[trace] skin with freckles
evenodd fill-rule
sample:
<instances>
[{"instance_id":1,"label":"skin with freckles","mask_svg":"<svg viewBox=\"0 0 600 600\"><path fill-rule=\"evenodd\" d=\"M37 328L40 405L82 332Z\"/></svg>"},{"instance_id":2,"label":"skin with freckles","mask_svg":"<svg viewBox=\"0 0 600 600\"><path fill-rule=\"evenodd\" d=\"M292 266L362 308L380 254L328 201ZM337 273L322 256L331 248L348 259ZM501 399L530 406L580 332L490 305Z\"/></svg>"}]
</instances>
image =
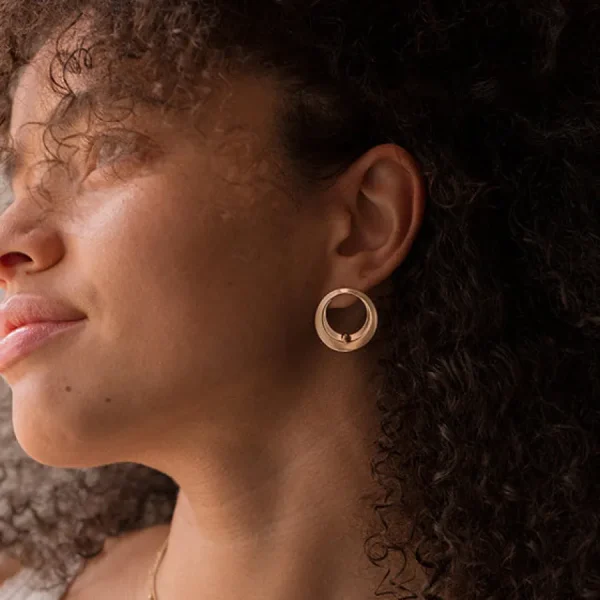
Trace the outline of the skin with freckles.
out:
<instances>
[{"instance_id":1,"label":"skin with freckles","mask_svg":"<svg viewBox=\"0 0 600 600\"><path fill-rule=\"evenodd\" d=\"M40 128L26 124L44 120L60 98L48 87L48 54L43 48L23 73L14 95L11 135L26 148L26 164L13 181L14 201L0 217L0 280L6 297L27 292L57 296L86 314L85 325L56 338L2 374L13 389L13 420L16 438L27 453L40 463L65 468L84 468L125 461L139 462L169 474L181 487L172 523L118 538L93 559L67 592L68 600L147 599L148 572L165 537L170 541L156 581L160 600L220 600L242 594L246 600L373 599L383 573L370 565L362 550L375 488L368 463L378 431L374 391L380 345L377 338L356 352L337 353L324 346L314 330L314 313L323 295L342 286L361 290L376 300L386 289L388 278L407 255L422 223L425 192L416 164L402 148L389 144L371 148L328 188L309 197L285 184L273 117L278 93L273 83L249 75L225 81L206 106L202 135L182 122L160 120L147 108L129 118L126 125L152 138L151 149L105 147L90 161L79 157L69 169L55 170L46 179L49 195L43 199L33 191L43 173L33 166L44 154ZM333 300L328 315L335 330L357 331L365 318L361 302L346 294Z\"/></svg>"}]
</instances>

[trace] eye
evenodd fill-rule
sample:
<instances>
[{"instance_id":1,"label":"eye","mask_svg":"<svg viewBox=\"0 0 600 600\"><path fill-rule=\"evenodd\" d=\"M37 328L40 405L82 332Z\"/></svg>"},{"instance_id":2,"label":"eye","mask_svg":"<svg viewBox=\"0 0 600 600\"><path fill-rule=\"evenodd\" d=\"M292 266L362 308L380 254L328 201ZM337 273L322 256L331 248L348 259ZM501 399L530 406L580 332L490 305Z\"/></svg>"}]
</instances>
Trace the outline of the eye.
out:
<instances>
[{"instance_id":1,"label":"eye","mask_svg":"<svg viewBox=\"0 0 600 600\"><path fill-rule=\"evenodd\" d=\"M107 139L100 143L95 157L96 163L96 167L100 167L104 164L113 160L118 157L120 152L122 153L124 148L124 143L121 141L113 139Z\"/></svg>"},{"instance_id":2,"label":"eye","mask_svg":"<svg viewBox=\"0 0 600 600\"><path fill-rule=\"evenodd\" d=\"M90 154L89 160L91 168L90 172L112 163L119 159L124 154L129 153L133 150L133 146L132 142L126 140L115 138L103 137L96 141L92 147Z\"/></svg>"},{"instance_id":3,"label":"eye","mask_svg":"<svg viewBox=\"0 0 600 600\"><path fill-rule=\"evenodd\" d=\"M103 136L93 142L88 153L86 172L84 180L88 179L92 177L101 176L106 179L110 175L107 171L115 171L116 165L122 162L126 159L135 158L139 153L135 141L116 137L109 137Z\"/></svg>"}]
</instances>

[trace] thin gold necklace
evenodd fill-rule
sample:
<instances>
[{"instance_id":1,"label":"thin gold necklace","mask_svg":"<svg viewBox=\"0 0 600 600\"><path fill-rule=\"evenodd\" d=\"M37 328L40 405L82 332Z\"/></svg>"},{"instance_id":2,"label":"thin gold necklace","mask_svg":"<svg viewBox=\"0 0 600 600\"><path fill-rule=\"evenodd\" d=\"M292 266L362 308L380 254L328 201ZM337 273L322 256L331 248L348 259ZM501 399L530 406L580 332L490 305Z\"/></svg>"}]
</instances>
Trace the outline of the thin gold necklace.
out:
<instances>
[{"instance_id":1,"label":"thin gold necklace","mask_svg":"<svg viewBox=\"0 0 600 600\"><path fill-rule=\"evenodd\" d=\"M167 548L169 538L167 538L159 551L153 568L150 573L150 586L149 584L150 591L149 595L148 600L157 600L156 587L156 574L163 558L165 552Z\"/></svg>"}]
</instances>

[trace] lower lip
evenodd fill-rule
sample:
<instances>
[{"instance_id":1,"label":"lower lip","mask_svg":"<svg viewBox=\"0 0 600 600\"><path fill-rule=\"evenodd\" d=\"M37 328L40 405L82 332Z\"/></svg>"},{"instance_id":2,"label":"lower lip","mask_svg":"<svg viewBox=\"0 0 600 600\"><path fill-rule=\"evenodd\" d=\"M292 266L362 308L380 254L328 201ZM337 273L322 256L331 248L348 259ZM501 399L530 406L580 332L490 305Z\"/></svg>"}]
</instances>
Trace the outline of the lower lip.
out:
<instances>
[{"instance_id":1,"label":"lower lip","mask_svg":"<svg viewBox=\"0 0 600 600\"><path fill-rule=\"evenodd\" d=\"M75 321L49 322L35 323L23 326L13 331L0 341L0 372L4 371L45 343L46 341L55 336L82 323L85 319Z\"/></svg>"}]
</instances>

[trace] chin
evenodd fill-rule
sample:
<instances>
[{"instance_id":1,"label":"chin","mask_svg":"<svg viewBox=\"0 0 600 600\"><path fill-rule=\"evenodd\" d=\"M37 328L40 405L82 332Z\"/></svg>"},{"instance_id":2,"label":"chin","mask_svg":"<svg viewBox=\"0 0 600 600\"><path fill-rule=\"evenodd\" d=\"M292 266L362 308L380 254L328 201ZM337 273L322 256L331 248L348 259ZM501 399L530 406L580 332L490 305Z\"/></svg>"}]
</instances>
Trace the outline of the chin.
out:
<instances>
[{"instance_id":1,"label":"chin","mask_svg":"<svg viewBox=\"0 0 600 600\"><path fill-rule=\"evenodd\" d=\"M112 437L106 433L100 437L97 427L97 420L91 415L86 415L75 406L66 406L51 400L45 394L31 395L15 391L13 397L12 423L15 437L23 452L36 462L49 467L72 469L91 468L104 465L110 462L108 457L98 455L98 447L105 452L114 447L112 443L106 444ZM100 441L96 444L92 443L95 438ZM96 420L96 427L89 426Z\"/></svg>"}]
</instances>

